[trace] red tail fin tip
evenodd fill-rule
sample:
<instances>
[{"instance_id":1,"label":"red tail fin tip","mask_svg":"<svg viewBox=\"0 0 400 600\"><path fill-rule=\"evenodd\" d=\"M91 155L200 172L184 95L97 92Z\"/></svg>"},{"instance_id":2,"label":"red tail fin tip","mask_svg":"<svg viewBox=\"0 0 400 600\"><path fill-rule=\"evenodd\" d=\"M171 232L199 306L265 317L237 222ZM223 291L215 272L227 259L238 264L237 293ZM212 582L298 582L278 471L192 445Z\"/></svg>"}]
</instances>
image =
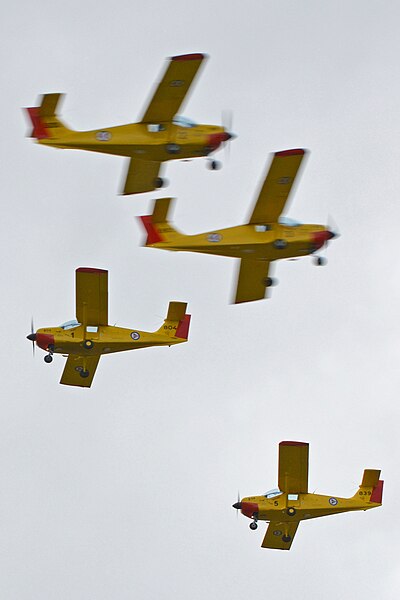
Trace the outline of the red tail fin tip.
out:
<instances>
[{"instance_id":1,"label":"red tail fin tip","mask_svg":"<svg viewBox=\"0 0 400 600\"><path fill-rule=\"evenodd\" d=\"M176 331L175 337L177 337L183 339L188 339L189 328L190 324L191 315L187 314L185 314L184 318L180 321L178 327Z\"/></svg>"},{"instance_id":2,"label":"red tail fin tip","mask_svg":"<svg viewBox=\"0 0 400 600\"><path fill-rule=\"evenodd\" d=\"M45 139L50 137L49 133L42 120L39 113L39 108L35 107L25 109L28 113L31 120L33 126L33 130L31 136L37 139Z\"/></svg>"},{"instance_id":3,"label":"red tail fin tip","mask_svg":"<svg viewBox=\"0 0 400 600\"><path fill-rule=\"evenodd\" d=\"M152 215L144 216L139 217L143 224L146 230L147 234L146 245L149 245L160 242L163 242L164 240L157 230L152 221Z\"/></svg>"},{"instance_id":4,"label":"red tail fin tip","mask_svg":"<svg viewBox=\"0 0 400 600\"><path fill-rule=\"evenodd\" d=\"M382 504L383 488L384 480L379 480L378 483L373 489L372 493L370 497L370 502Z\"/></svg>"}]
</instances>

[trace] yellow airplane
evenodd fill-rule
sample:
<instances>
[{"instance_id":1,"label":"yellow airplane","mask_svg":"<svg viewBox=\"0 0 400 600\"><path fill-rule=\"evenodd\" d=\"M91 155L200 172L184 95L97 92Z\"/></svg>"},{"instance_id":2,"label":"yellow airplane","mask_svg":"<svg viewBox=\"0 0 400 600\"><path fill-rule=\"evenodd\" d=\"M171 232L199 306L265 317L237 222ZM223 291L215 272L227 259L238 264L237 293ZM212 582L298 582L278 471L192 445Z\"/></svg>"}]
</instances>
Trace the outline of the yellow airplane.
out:
<instances>
[{"instance_id":1,"label":"yellow airplane","mask_svg":"<svg viewBox=\"0 0 400 600\"><path fill-rule=\"evenodd\" d=\"M263 495L246 497L234 504L233 507L252 520L249 527L253 530L258 529L257 520L270 521L261 546L267 548L286 550L290 549L300 521L349 511L366 510L382 505L383 481L379 479L381 470L368 469L364 470L362 481L356 494L350 498L345 498L308 493L308 462L309 444L295 441L284 441L279 444L278 489L272 490Z\"/></svg>"},{"instance_id":2,"label":"yellow airplane","mask_svg":"<svg viewBox=\"0 0 400 600\"><path fill-rule=\"evenodd\" d=\"M40 106L27 109L33 128L31 135L40 144L59 148L80 149L130 157L122 194L133 194L151 191L166 184L159 174L161 163L166 161L188 159L210 155L222 145L235 136L223 127L197 124L186 118L177 116L199 68L206 56L202 54L189 54L172 57L169 61L167 68L139 122L137 123L80 132L69 129L57 116L57 106L62 95L58 93L46 94L41 97ZM221 166L216 160L209 160L210 169L216 169Z\"/></svg>"},{"instance_id":3,"label":"yellow airplane","mask_svg":"<svg viewBox=\"0 0 400 600\"><path fill-rule=\"evenodd\" d=\"M280 215L284 209L305 153L303 149L293 149L275 153L249 220L246 225L211 231L195 235L184 235L174 229L167 219L171 198L163 198L155 201L152 215L140 217L147 232L145 245L166 250L198 252L240 258L240 262L234 304L263 299L268 288L277 282L269 276L271 261L294 258L314 253L325 246L330 239L338 235L322 225L301 224ZM325 258L318 256L315 261L320 265L325 264Z\"/></svg>"},{"instance_id":4,"label":"yellow airplane","mask_svg":"<svg viewBox=\"0 0 400 600\"><path fill-rule=\"evenodd\" d=\"M90 387L101 355L154 346L170 346L187 341L191 316L185 313L187 304L180 302L170 302L167 315L163 324L157 331L150 333L134 329L129 329L108 325L108 271L94 268L81 267L76 270L76 320L69 321L57 327L50 327L39 329L35 332L32 324L32 333L26 337L35 344L49 353L43 358L47 364L52 362L54 352L68 356L60 383L73 386Z\"/></svg>"}]
</instances>

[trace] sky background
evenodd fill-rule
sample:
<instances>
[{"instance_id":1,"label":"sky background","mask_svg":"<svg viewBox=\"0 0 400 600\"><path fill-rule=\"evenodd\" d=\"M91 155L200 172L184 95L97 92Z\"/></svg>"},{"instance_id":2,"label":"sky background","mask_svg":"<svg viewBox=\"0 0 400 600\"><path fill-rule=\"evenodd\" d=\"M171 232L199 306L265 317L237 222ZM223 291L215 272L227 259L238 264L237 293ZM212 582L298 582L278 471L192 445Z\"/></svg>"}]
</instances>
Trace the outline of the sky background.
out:
<instances>
[{"instance_id":1,"label":"sky background","mask_svg":"<svg viewBox=\"0 0 400 600\"><path fill-rule=\"evenodd\" d=\"M0 596L6 600L208 599L325 598L395 597L400 585L400 544L396 529L399 493L399 320L400 282L398 274L400 155L398 2L343 1L151 2L40 1L7 3L0 22L2 143L0 149L3 209L0 221L2 336L0 427ZM235 139L222 171L209 172L204 159L166 164L168 189L149 194L119 197L126 158L40 147L25 137L30 129L21 107L36 105L39 93L66 92L61 115L73 129L99 128L137 121L168 56L203 51L210 56L182 113L201 123L220 124L222 110L233 110ZM153 197L175 196L174 222L181 231L193 233L244 223L248 216L272 151L299 147L311 150L286 214L306 223L325 223L332 214L342 236L329 245L327 267L315 268L310 258L275 265L279 282L269 301L230 306L236 264L233 259L202 255L169 253L141 247L144 237L135 216L150 213ZM34 359L27 339L33 314L36 327L55 326L75 316L75 270L79 265L109 269L109 323L144 330L159 329L170 300L187 301L193 318L188 344L103 357L90 390L59 386L63 357L46 366L39 348ZM265 523L251 533L248 520L230 507L237 497L262 493L277 485L277 448L281 439L310 442L310 490L337 496L354 495L364 468L381 468L385 484L383 508L301 523L290 553L260 549Z\"/></svg>"}]
</instances>

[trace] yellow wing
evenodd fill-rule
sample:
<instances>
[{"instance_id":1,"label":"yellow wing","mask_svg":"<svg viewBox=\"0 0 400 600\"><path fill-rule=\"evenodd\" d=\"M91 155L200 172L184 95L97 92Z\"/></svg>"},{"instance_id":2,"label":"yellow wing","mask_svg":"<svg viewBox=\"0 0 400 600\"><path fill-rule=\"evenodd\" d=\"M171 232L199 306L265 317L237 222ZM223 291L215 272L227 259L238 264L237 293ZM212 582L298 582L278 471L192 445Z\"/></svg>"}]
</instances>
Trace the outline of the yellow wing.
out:
<instances>
[{"instance_id":1,"label":"yellow wing","mask_svg":"<svg viewBox=\"0 0 400 600\"><path fill-rule=\"evenodd\" d=\"M108 271L100 269L81 267L76 270L76 319L85 326L90 325L94 326L103 325L108 325Z\"/></svg>"},{"instance_id":2,"label":"yellow wing","mask_svg":"<svg viewBox=\"0 0 400 600\"><path fill-rule=\"evenodd\" d=\"M303 149L294 149L275 153L258 198L248 224L256 224L273 223L277 221L284 208L305 153Z\"/></svg>"},{"instance_id":3,"label":"yellow wing","mask_svg":"<svg viewBox=\"0 0 400 600\"><path fill-rule=\"evenodd\" d=\"M308 461L309 445L308 443L292 441L284 441L279 444L278 486L281 492L300 494L298 493L308 493Z\"/></svg>"},{"instance_id":4,"label":"yellow wing","mask_svg":"<svg viewBox=\"0 0 400 600\"><path fill-rule=\"evenodd\" d=\"M270 522L261 546L264 548L268 548L285 550L289 550L298 527L300 521L280 522L276 522Z\"/></svg>"},{"instance_id":5,"label":"yellow wing","mask_svg":"<svg viewBox=\"0 0 400 600\"><path fill-rule=\"evenodd\" d=\"M163 77L153 95L145 111L141 121L145 123L157 123L171 121L180 108L202 62L206 57L202 54L189 54L173 57L171 58Z\"/></svg>"},{"instance_id":6,"label":"yellow wing","mask_svg":"<svg viewBox=\"0 0 400 600\"><path fill-rule=\"evenodd\" d=\"M69 355L64 368L60 383L66 385L85 387L90 387L94 377L98 363L100 359L100 355L96 356L82 357L84 356ZM81 375L82 372L84 376Z\"/></svg>"},{"instance_id":7,"label":"yellow wing","mask_svg":"<svg viewBox=\"0 0 400 600\"><path fill-rule=\"evenodd\" d=\"M267 284L270 262L250 259L241 259L238 273L236 295L234 303L242 303L257 300L264 299L267 294L268 289Z\"/></svg>"},{"instance_id":8,"label":"yellow wing","mask_svg":"<svg viewBox=\"0 0 400 600\"><path fill-rule=\"evenodd\" d=\"M160 162L150 161L133 158L131 158L129 164L126 176L124 188L122 194L125 195L148 192L156 189L156 181L158 177L160 169Z\"/></svg>"}]
</instances>

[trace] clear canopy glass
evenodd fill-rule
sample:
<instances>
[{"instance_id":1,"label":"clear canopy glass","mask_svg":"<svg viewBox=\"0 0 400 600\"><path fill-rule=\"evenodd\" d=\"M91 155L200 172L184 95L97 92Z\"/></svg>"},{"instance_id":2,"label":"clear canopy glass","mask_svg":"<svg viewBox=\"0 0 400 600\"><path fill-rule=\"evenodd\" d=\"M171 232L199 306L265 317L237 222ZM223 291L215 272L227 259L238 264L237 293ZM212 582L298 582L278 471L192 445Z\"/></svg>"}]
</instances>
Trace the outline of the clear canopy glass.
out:
<instances>
[{"instance_id":1,"label":"clear canopy glass","mask_svg":"<svg viewBox=\"0 0 400 600\"><path fill-rule=\"evenodd\" d=\"M75 319L72 320L68 321L60 325L61 328L65 330L71 329L82 325Z\"/></svg>"},{"instance_id":2,"label":"clear canopy glass","mask_svg":"<svg viewBox=\"0 0 400 600\"><path fill-rule=\"evenodd\" d=\"M280 216L278 220L278 223L290 227L296 227L301 225L301 223L291 218L284 216Z\"/></svg>"},{"instance_id":3,"label":"clear canopy glass","mask_svg":"<svg viewBox=\"0 0 400 600\"><path fill-rule=\"evenodd\" d=\"M279 489L275 488L273 488L264 494L265 497L268 498L273 498L273 497L281 495L282 493Z\"/></svg>"},{"instance_id":4,"label":"clear canopy glass","mask_svg":"<svg viewBox=\"0 0 400 600\"><path fill-rule=\"evenodd\" d=\"M176 115L173 120L173 124L178 125L182 127L191 128L196 126L196 123L190 119L189 118Z\"/></svg>"}]
</instances>

